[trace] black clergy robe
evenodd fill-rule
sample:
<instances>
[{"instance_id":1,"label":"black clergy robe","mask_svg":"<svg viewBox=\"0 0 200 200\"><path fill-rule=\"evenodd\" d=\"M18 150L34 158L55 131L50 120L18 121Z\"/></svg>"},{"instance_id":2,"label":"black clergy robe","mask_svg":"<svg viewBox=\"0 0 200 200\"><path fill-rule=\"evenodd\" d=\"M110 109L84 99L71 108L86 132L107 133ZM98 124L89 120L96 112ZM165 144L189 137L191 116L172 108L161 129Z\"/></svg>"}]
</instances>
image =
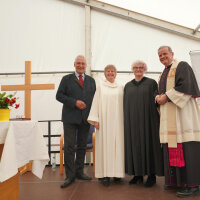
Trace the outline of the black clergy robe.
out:
<instances>
[{"instance_id":1,"label":"black clergy robe","mask_svg":"<svg viewBox=\"0 0 200 200\"><path fill-rule=\"evenodd\" d=\"M174 89L179 92L196 97L200 97L200 93L196 79L194 73L192 69L188 63L183 61L178 64L175 77L175 85ZM166 67L163 72L159 82L159 94L163 94L166 92L166 88L167 76L171 67L171 65L167 67Z\"/></svg>"},{"instance_id":2,"label":"black clergy robe","mask_svg":"<svg viewBox=\"0 0 200 200\"><path fill-rule=\"evenodd\" d=\"M141 176L153 174L161 176L163 175L163 163L162 152L160 143L159 138L159 116L155 102L154 94L157 89L157 84L155 80L145 77L140 81L136 83L135 79L129 82L125 85L124 92L124 117L125 151L125 172L130 175L134 175Z\"/></svg>"}]
</instances>

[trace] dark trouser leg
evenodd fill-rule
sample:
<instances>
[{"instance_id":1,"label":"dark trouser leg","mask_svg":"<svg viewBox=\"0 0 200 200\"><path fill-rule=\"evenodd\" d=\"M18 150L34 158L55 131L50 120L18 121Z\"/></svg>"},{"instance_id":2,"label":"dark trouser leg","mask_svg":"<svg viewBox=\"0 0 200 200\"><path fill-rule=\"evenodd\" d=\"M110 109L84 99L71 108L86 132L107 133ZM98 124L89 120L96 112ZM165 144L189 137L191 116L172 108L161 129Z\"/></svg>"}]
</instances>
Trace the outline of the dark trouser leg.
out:
<instances>
[{"instance_id":1,"label":"dark trouser leg","mask_svg":"<svg viewBox=\"0 0 200 200\"><path fill-rule=\"evenodd\" d=\"M165 173L165 184L168 185L182 186L186 185L190 187L194 187L200 185L200 170L199 172L200 166L200 161L198 158L198 153L196 153L200 151L200 142L187 142L183 143L183 151L185 163L185 167L171 167L169 163L168 152L168 148L167 144L163 144L164 159Z\"/></svg>"},{"instance_id":2,"label":"dark trouser leg","mask_svg":"<svg viewBox=\"0 0 200 200\"><path fill-rule=\"evenodd\" d=\"M81 174L83 173L84 163L85 156L87 143L88 139L88 137L90 125L88 124L80 123L82 124L78 125L77 140L77 144L76 159L75 164L76 174Z\"/></svg>"},{"instance_id":3,"label":"dark trouser leg","mask_svg":"<svg viewBox=\"0 0 200 200\"><path fill-rule=\"evenodd\" d=\"M170 166L169 159L168 146L167 144L163 144L164 163L164 167L165 181L165 186L175 186L182 187L185 183L185 167L176 167Z\"/></svg>"},{"instance_id":4,"label":"dark trouser leg","mask_svg":"<svg viewBox=\"0 0 200 200\"><path fill-rule=\"evenodd\" d=\"M67 177L73 179L75 176L75 166L74 162L75 158L75 152L76 134L76 127L75 125L63 123L64 127L64 154L65 172Z\"/></svg>"},{"instance_id":5,"label":"dark trouser leg","mask_svg":"<svg viewBox=\"0 0 200 200\"><path fill-rule=\"evenodd\" d=\"M187 143L183 143L183 149L185 161L185 170L186 182L187 186L192 187L199 186L200 184L200 162L199 158L200 146L200 142L185 142Z\"/></svg>"}]
</instances>

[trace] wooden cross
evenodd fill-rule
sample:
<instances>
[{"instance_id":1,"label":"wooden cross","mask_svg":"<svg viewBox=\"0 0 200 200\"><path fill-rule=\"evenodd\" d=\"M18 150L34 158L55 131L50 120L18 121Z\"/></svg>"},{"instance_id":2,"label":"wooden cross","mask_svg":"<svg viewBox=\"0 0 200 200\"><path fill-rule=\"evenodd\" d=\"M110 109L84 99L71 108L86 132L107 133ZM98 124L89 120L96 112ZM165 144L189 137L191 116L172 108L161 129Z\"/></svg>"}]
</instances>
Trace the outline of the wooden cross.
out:
<instances>
[{"instance_id":1,"label":"wooden cross","mask_svg":"<svg viewBox=\"0 0 200 200\"><path fill-rule=\"evenodd\" d=\"M24 109L25 118L31 118L31 90L43 90L54 89L55 87L55 85L53 84L31 84L31 61L25 61L25 84L23 85L2 85L1 88L2 91L20 91L24 90L25 92L25 111Z\"/></svg>"}]
</instances>

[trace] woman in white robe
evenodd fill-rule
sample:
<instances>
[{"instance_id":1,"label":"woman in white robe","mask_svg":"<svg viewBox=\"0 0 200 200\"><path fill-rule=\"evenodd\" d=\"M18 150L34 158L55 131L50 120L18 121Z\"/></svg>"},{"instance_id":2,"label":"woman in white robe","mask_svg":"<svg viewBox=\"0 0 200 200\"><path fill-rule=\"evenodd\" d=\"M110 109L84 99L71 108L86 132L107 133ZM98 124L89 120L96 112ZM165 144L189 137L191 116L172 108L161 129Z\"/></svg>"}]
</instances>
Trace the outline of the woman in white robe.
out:
<instances>
[{"instance_id":1,"label":"woman in white robe","mask_svg":"<svg viewBox=\"0 0 200 200\"><path fill-rule=\"evenodd\" d=\"M95 177L100 179L104 186L110 186L110 178L113 177L115 181L120 181L121 178L124 177L124 138L123 115L123 86L119 85L115 80L116 74L116 69L114 65L108 65L104 70L106 80L100 84L95 93L90 112L88 119L89 123L94 125L96 129L95 157Z\"/></svg>"}]
</instances>

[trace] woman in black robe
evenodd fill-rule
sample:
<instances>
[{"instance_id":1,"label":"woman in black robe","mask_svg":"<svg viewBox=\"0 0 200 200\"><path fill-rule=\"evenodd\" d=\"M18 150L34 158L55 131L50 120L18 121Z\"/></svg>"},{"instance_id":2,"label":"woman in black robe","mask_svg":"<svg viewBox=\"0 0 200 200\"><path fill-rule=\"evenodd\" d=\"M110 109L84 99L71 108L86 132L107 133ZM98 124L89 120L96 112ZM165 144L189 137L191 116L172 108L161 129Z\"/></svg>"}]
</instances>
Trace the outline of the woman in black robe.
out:
<instances>
[{"instance_id":1,"label":"woman in black robe","mask_svg":"<svg viewBox=\"0 0 200 200\"><path fill-rule=\"evenodd\" d=\"M132 69L136 78L126 84L124 90L124 117L125 151L125 172L130 175L135 175L129 183L132 184L143 182L143 176L148 175L147 181L144 186L149 187L153 186L156 182L156 175L163 176L163 164L162 151L159 138L159 114L156 105L154 95L158 88L156 81L150 78L144 77L144 72L148 69L145 63L141 61L133 62Z\"/></svg>"}]
</instances>

